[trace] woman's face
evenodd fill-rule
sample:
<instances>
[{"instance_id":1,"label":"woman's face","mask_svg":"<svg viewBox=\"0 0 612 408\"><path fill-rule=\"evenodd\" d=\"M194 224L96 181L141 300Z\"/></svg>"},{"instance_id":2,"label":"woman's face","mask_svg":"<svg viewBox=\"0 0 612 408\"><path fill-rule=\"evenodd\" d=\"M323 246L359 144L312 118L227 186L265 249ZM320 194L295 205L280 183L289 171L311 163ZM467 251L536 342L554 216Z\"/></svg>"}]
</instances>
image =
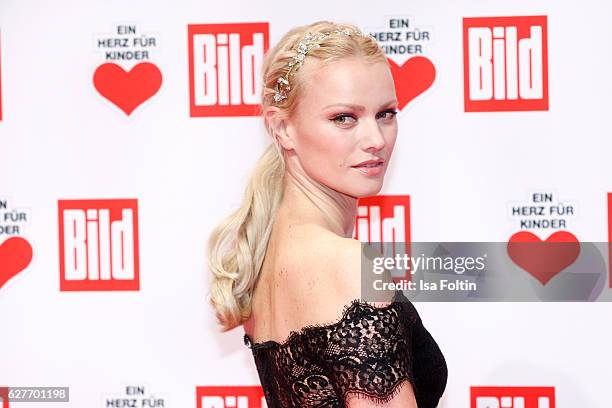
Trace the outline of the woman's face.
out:
<instances>
[{"instance_id":1,"label":"woman's face","mask_svg":"<svg viewBox=\"0 0 612 408\"><path fill-rule=\"evenodd\" d=\"M313 179L339 192L356 198L378 194L381 189L398 131L396 116L397 104L394 82L387 64L383 62L369 63L357 57L322 65L316 60L306 61L300 69L306 81L302 97L294 115L287 125L287 134L291 135L289 146L291 159L297 159L306 174Z\"/></svg>"}]
</instances>

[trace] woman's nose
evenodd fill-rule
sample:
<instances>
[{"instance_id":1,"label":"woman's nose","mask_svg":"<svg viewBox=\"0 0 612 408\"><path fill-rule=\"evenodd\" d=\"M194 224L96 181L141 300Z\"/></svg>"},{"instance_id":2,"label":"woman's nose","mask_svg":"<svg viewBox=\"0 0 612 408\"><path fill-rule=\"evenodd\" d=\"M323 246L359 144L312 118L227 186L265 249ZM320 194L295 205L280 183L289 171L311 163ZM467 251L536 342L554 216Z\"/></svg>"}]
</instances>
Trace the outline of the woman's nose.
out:
<instances>
[{"instance_id":1,"label":"woman's nose","mask_svg":"<svg viewBox=\"0 0 612 408\"><path fill-rule=\"evenodd\" d=\"M385 139L382 131L379 125L376 120L367 121L367 125L363 130L364 134L363 137L362 146L364 150L373 150L377 151L382 149L385 145Z\"/></svg>"}]
</instances>

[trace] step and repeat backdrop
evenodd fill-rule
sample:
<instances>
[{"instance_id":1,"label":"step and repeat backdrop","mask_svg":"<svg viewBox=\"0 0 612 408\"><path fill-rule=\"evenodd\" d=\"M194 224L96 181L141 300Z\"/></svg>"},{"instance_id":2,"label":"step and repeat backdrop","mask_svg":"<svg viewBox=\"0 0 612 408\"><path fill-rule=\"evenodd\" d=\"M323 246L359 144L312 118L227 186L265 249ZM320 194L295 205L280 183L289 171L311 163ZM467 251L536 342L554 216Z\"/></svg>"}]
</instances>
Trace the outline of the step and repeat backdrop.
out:
<instances>
[{"instance_id":1,"label":"step and repeat backdrop","mask_svg":"<svg viewBox=\"0 0 612 408\"><path fill-rule=\"evenodd\" d=\"M263 55L288 29L319 20L350 22L376 37L388 56L399 98L399 135L382 192L360 200L355 239L480 242L556 241L608 243L612 240L611 42L610 3L602 0L566 1L411 1L383 3L246 1L38 1L0 0L0 388L2 408L39 407L44 396L58 407L105 407L256 408L266 406L250 350L244 345L242 327L220 334L207 301L209 279L204 250L210 229L239 204L251 170L270 140L257 113ZM415 302L416 308L446 357L450 376L440 408L599 408L612 407L612 303L588 301L593 297L551 302ZM543 288L559 280L564 264L545 277L514 258L520 276ZM605 265L596 270L597 295L611 295L609 253L604 253ZM7 398L12 387L24 387L24 393ZM25 392L31 387L51 387L43 393Z\"/></svg>"}]
</instances>

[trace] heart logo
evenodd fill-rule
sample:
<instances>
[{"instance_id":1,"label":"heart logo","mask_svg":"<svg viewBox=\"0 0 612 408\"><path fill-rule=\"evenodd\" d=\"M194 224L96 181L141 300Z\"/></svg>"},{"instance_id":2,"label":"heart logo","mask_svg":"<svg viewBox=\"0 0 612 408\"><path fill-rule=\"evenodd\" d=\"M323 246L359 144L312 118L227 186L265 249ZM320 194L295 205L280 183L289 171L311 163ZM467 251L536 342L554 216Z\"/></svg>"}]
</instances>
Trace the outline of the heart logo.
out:
<instances>
[{"instance_id":1,"label":"heart logo","mask_svg":"<svg viewBox=\"0 0 612 408\"><path fill-rule=\"evenodd\" d=\"M529 273L544 285L552 278L570 265L575 262L580 252L580 244L576 237L571 233L566 231L559 231L552 234L544 241L532 233L525 231L521 231L511 236L507 246L507 250L508 254L514 263Z\"/></svg>"},{"instance_id":2,"label":"heart logo","mask_svg":"<svg viewBox=\"0 0 612 408\"><path fill-rule=\"evenodd\" d=\"M398 66L393 60L387 58L395 84L398 101L398 106L400 110L416 97L426 91L433 83L436 75L436 71L434 65L428 58L421 56L416 56L407 60L402 66Z\"/></svg>"},{"instance_id":3,"label":"heart logo","mask_svg":"<svg viewBox=\"0 0 612 408\"><path fill-rule=\"evenodd\" d=\"M26 240L20 237L11 237L3 242L0 246L0 288L9 280L28 266L32 258L32 247Z\"/></svg>"},{"instance_id":4,"label":"heart logo","mask_svg":"<svg viewBox=\"0 0 612 408\"><path fill-rule=\"evenodd\" d=\"M94 86L99 93L118 107L129 116L138 106L151 97L160 89L162 82L162 75L159 69L153 64L148 62L144 62L136 65L128 72L118 65L113 63L105 63L101 65L95 70L93 78Z\"/></svg>"}]
</instances>

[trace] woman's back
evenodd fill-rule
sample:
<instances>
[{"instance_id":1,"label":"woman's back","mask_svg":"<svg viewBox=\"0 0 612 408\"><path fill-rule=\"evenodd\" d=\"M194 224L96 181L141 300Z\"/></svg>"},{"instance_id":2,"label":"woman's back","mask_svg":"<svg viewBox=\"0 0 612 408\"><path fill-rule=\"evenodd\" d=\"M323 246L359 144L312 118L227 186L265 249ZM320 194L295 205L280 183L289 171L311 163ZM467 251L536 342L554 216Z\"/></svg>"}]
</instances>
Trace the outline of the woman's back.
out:
<instances>
[{"instance_id":1,"label":"woman's back","mask_svg":"<svg viewBox=\"0 0 612 408\"><path fill-rule=\"evenodd\" d=\"M367 407L373 400L389 407L411 407L428 408L436 406L446 383L446 367L444 359L435 342L422 325L416 310L400 292L396 292L392 302L368 303L360 300L360 243L353 239L340 237L315 225L284 224L280 222L275 225L259 280L254 293L251 318L245 324L245 344L251 348L269 407ZM418 394L416 387L420 387L422 395Z\"/></svg>"},{"instance_id":2,"label":"woman's back","mask_svg":"<svg viewBox=\"0 0 612 408\"><path fill-rule=\"evenodd\" d=\"M284 341L292 330L296 330L309 325L339 319L344 301L334 307L320 300L339 297L339 293L333 286L338 280L338 270L334 271L334 264L338 263L339 254L347 251L350 242L318 226L298 223L277 219L269 241L259 278L253 293L251 317L244 323L245 331L255 339ZM352 293L346 295L347 302L359 296L359 282L353 280L346 283L343 289L345 293L352 289Z\"/></svg>"}]
</instances>

